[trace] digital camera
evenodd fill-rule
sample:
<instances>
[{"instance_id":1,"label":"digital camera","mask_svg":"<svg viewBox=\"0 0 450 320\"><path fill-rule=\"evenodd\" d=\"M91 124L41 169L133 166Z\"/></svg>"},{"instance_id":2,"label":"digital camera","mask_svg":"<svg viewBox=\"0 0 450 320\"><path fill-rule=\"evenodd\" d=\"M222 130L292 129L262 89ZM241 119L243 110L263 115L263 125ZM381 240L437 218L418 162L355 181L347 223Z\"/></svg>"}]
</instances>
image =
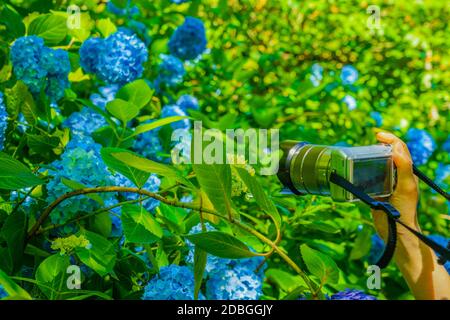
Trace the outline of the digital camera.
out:
<instances>
[{"instance_id":1,"label":"digital camera","mask_svg":"<svg viewBox=\"0 0 450 320\"><path fill-rule=\"evenodd\" d=\"M280 180L292 193L300 195L307 194L330 196L336 201L354 201L358 200L349 192L335 184L330 182L330 174L334 172L373 197L389 197L395 188L396 174L392 156L392 149L391 145L380 144L367 146L351 147L316 145L305 142L291 141L283 141L280 146L283 153L280 162L278 176Z\"/></svg>"}]
</instances>

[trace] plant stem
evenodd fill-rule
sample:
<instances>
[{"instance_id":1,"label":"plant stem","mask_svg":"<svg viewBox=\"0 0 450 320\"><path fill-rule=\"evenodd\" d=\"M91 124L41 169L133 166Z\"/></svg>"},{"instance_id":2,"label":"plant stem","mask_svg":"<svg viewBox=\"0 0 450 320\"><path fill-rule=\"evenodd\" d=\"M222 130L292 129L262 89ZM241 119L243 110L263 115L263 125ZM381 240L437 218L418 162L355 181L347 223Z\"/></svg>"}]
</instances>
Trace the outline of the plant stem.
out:
<instances>
[{"instance_id":1,"label":"plant stem","mask_svg":"<svg viewBox=\"0 0 450 320\"><path fill-rule=\"evenodd\" d=\"M222 215L214 210L212 210L187 203L182 203L175 200L167 199L159 194L142 189L136 188L113 186L105 186L107 187L86 188L75 190L67 193L59 197L47 207L28 233L27 240L28 241L37 233L40 227L45 221L51 213L59 204L68 199L76 196L97 193L109 193L120 192L135 193L153 198L163 203L173 206L211 214L223 219L227 219L229 222L250 233L272 248L272 250L266 253L257 255L265 256L270 255L274 252L273 251L277 252L282 259L295 271L300 275L307 285L314 299L317 299L317 292L313 284L305 273L301 269L277 244L281 240L281 235L279 231L277 233L277 238L275 242L269 239L262 234L243 223L237 220Z\"/></svg>"}]
</instances>

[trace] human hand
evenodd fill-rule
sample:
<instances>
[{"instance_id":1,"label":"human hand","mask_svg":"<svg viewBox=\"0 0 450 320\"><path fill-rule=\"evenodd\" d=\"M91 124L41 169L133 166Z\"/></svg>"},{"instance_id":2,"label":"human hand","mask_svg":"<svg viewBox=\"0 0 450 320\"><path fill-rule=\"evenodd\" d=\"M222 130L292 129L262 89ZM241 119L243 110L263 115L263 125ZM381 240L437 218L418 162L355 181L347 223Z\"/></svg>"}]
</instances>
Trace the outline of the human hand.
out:
<instances>
[{"instance_id":1,"label":"human hand","mask_svg":"<svg viewBox=\"0 0 450 320\"><path fill-rule=\"evenodd\" d=\"M393 134L386 132L379 132L376 137L379 142L392 145L393 151L393 159L397 172L397 183L394 191L388 201L400 212L400 218L405 224L419 231L419 226L417 220L417 206L419 193L418 190L418 178L413 174L412 163L412 159L408 149L405 143ZM383 211L376 210L372 210L375 227L382 238L386 240L388 232L387 218ZM399 226L397 235L401 236L407 232L405 228Z\"/></svg>"}]
</instances>

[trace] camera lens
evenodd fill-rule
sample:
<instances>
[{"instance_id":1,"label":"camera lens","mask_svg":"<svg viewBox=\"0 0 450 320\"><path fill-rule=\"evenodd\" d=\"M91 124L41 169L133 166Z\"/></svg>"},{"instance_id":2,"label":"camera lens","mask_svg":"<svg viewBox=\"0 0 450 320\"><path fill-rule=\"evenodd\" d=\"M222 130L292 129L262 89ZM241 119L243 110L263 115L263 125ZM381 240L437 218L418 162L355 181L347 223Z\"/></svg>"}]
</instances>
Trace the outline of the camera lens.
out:
<instances>
[{"instance_id":1,"label":"camera lens","mask_svg":"<svg viewBox=\"0 0 450 320\"><path fill-rule=\"evenodd\" d=\"M327 146L315 145L304 142L287 141L281 143L281 147L283 154L280 165L279 178L289 189L296 194L307 194L330 195L330 184L328 179L331 156L331 148Z\"/></svg>"}]
</instances>

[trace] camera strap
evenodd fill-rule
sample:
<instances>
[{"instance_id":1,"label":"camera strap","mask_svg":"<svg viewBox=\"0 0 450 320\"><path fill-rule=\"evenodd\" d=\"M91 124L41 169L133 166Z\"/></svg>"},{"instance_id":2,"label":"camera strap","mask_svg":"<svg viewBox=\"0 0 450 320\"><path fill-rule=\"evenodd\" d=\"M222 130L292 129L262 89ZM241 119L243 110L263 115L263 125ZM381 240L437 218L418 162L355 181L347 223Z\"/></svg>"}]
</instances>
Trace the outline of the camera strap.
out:
<instances>
[{"instance_id":1,"label":"camera strap","mask_svg":"<svg viewBox=\"0 0 450 320\"><path fill-rule=\"evenodd\" d=\"M433 240L408 226L400 220L400 212L388 202L378 201L370 196L361 189L334 172L330 173L330 181L346 190L375 210L380 210L386 213L388 225L388 239L383 253L376 265L383 269L388 265L394 254L397 240L397 230L396 223L398 223L404 227L437 253L440 257L439 263L443 264L447 261L450 261L450 250L440 245ZM448 199L448 195L415 167L413 167L416 175L431 187ZM424 176L427 180L423 179Z\"/></svg>"}]
</instances>

